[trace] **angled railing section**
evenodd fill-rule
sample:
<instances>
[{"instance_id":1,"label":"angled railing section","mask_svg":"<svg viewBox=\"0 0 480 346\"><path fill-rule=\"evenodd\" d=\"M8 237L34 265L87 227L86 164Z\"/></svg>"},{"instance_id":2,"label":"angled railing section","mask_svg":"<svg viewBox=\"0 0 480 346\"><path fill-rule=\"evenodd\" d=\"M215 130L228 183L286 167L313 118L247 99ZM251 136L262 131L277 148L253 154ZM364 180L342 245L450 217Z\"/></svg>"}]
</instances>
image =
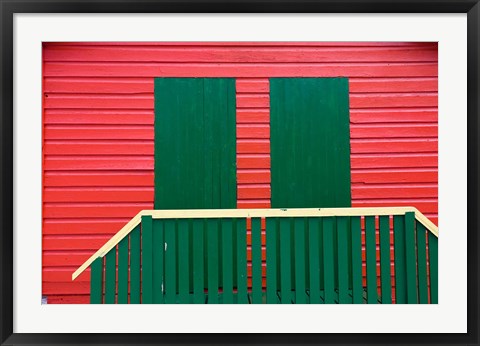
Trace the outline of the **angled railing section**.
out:
<instances>
[{"instance_id":1,"label":"angled railing section","mask_svg":"<svg viewBox=\"0 0 480 346\"><path fill-rule=\"evenodd\" d=\"M73 273L72 281L91 266L91 303L394 303L438 303L438 228L414 207L381 207L374 208L270 209L174 210L145 210L140 212ZM267 257L263 261L263 250Z\"/></svg>"}]
</instances>

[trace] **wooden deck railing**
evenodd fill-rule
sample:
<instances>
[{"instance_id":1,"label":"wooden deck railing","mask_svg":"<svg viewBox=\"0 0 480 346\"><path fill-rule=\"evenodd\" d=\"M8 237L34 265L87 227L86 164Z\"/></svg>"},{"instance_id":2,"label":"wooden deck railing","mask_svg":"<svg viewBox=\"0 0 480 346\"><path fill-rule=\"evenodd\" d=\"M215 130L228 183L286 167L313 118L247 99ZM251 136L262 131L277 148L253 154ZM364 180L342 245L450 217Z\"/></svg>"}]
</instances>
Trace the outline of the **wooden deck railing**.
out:
<instances>
[{"instance_id":1,"label":"wooden deck railing","mask_svg":"<svg viewBox=\"0 0 480 346\"><path fill-rule=\"evenodd\" d=\"M273 209L191 210L146 210L139 213L71 275L73 280L91 266L91 303L393 303L438 303L438 228L414 207L376 208ZM251 285L247 285L247 224L250 231L251 257ZM262 283L262 243L266 246L266 289ZM266 223L266 236L262 242L262 220Z\"/></svg>"}]
</instances>

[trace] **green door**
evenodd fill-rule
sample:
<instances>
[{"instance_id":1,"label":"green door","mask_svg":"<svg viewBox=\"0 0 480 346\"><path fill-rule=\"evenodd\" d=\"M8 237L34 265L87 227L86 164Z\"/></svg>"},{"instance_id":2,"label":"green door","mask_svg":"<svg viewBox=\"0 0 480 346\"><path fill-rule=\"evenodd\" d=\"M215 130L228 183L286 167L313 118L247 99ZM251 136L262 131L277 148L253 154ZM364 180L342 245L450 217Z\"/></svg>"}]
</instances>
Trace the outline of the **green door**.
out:
<instances>
[{"instance_id":1,"label":"green door","mask_svg":"<svg viewBox=\"0 0 480 346\"><path fill-rule=\"evenodd\" d=\"M215 209L236 208L236 119L235 80L227 78L155 78L155 194L154 203L155 209Z\"/></svg>"}]
</instances>

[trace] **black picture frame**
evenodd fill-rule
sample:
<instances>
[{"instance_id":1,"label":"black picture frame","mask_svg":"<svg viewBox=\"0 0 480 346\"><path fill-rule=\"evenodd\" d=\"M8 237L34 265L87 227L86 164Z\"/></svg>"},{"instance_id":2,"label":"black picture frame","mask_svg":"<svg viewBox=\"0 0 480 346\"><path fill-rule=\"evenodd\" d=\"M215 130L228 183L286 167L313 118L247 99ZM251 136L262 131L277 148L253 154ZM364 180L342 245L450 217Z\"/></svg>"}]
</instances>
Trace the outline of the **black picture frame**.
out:
<instances>
[{"instance_id":1,"label":"black picture frame","mask_svg":"<svg viewBox=\"0 0 480 346\"><path fill-rule=\"evenodd\" d=\"M0 243L1 308L0 338L2 345L43 344L62 344L114 344L118 345L219 343L226 344L432 344L478 344L478 250L480 246L478 241L479 149L479 100L480 96L479 81L479 27L480 7L479 0L424 0L420 1L356 0L296 0L272 1L265 0L237 1L150 0L96 1L86 0L82 1L48 0L30 1L0 0L1 22L1 76L0 80L1 124L0 158L1 196L0 218L1 222ZM69 334L59 333L29 334L13 333L13 180L13 16L17 13L175 13L181 13L350 13L467 13L468 69L467 85L468 89L467 101L468 121L467 139L468 147L468 221L468 313L467 334L462 334L106 334Z\"/></svg>"}]
</instances>

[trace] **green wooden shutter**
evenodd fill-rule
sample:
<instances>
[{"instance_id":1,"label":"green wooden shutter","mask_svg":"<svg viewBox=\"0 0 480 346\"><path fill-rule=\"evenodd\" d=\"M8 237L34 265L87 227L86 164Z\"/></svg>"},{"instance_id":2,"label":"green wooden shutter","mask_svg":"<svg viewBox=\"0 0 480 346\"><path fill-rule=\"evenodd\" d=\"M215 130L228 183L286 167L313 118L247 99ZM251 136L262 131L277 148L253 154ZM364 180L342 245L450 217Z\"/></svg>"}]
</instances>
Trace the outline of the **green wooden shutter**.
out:
<instances>
[{"instance_id":1,"label":"green wooden shutter","mask_svg":"<svg viewBox=\"0 0 480 346\"><path fill-rule=\"evenodd\" d=\"M235 114L236 110L235 95L235 80L227 78L155 78L155 209L213 209L236 208L236 149Z\"/></svg>"},{"instance_id":2,"label":"green wooden shutter","mask_svg":"<svg viewBox=\"0 0 480 346\"><path fill-rule=\"evenodd\" d=\"M271 205L275 208L318 207L351 207L349 111L348 78L271 78L270 81L271 129Z\"/></svg>"}]
</instances>

